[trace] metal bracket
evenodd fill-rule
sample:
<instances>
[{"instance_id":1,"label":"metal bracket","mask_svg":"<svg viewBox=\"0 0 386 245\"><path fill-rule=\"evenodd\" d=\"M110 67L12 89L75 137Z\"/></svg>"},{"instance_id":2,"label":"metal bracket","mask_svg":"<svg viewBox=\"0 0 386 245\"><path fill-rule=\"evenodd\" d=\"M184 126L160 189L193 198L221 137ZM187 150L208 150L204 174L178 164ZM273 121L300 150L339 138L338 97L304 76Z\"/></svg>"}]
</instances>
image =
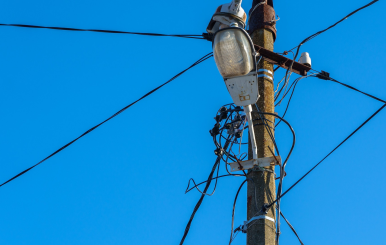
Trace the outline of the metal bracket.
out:
<instances>
[{"instance_id":1,"label":"metal bracket","mask_svg":"<svg viewBox=\"0 0 386 245\"><path fill-rule=\"evenodd\" d=\"M256 72L251 72L244 76L237 77L231 78L225 78L224 81L229 92L234 102L238 106L247 106L256 103L259 97L258 84L256 76Z\"/></svg>"},{"instance_id":2,"label":"metal bracket","mask_svg":"<svg viewBox=\"0 0 386 245\"><path fill-rule=\"evenodd\" d=\"M280 55L279 54L264 48L260 46L255 44L254 46L257 53L258 52L266 60L283 68L288 69L292 62L293 62L292 71L293 72L298 74L302 76L306 76L307 72L311 70L311 67L304 65L300 63L292 60L284 56Z\"/></svg>"},{"instance_id":3,"label":"metal bracket","mask_svg":"<svg viewBox=\"0 0 386 245\"><path fill-rule=\"evenodd\" d=\"M273 166L281 164L281 158L280 156L276 156L276 158L272 156L273 157L267 157L263 158L253 159L245 161L236 162L228 163L231 167L231 172L233 172L250 169L254 168L255 166L264 167ZM280 162L276 162L276 159L278 160ZM243 168L240 168L240 164L241 166Z\"/></svg>"}]
</instances>

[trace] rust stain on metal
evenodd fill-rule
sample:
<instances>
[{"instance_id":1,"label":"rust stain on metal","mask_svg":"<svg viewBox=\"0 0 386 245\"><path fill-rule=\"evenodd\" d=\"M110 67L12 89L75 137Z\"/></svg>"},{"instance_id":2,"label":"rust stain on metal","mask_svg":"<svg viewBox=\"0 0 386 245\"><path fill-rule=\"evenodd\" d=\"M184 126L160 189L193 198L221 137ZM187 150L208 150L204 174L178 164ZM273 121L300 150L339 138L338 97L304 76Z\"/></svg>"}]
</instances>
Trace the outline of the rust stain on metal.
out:
<instances>
[{"instance_id":1,"label":"rust stain on metal","mask_svg":"<svg viewBox=\"0 0 386 245\"><path fill-rule=\"evenodd\" d=\"M270 30L273 34L273 39L276 40L276 35L277 31L276 28L275 15L276 17L275 11L273 7L267 4L262 4L255 9L252 16L248 17L250 18L249 22L250 30L265 29Z\"/></svg>"}]
</instances>

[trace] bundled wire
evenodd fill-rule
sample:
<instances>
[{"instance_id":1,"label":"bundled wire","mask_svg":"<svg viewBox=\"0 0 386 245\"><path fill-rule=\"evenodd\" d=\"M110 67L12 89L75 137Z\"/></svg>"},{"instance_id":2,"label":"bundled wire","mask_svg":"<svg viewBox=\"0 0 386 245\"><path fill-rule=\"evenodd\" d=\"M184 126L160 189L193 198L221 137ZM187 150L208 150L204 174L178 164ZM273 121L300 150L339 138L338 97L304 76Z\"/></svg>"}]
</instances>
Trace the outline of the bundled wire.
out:
<instances>
[{"instance_id":1,"label":"bundled wire","mask_svg":"<svg viewBox=\"0 0 386 245\"><path fill-rule=\"evenodd\" d=\"M291 90L292 87L292 91L288 101L287 104L286 108L282 116L284 118L288 110L290 104L297 85L300 80L307 78L314 77L325 80L334 82L352 90L360 93L380 102L385 103L386 103L386 101L379 98L375 96L365 92L345 83L338 81L335 79L329 76L329 74L325 72L320 72L316 70L312 69L312 70L316 72L307 76L297 78L291 85L288 90L284 95L282 100L286 97ZM281 120L276 124L276 127L280 124ZM278 101L275 106L276 106L282 101Z\"/></svg>"},{"instance_id":2,"label":"bundled wire","mask_svg":"<svg viewBox=\"0 0 386 245\"><path fill-rule=\"evenodd\" d=\"M364 122L357 128L339 144L331 151L320 161L305 174L297 181L282 194L277 197L275 201L274 201L268 205L266 205L262 208L261 212L264 212L270 208L276 203L280 200L290 191L297 185L306 177L313 171L323 162L334 152L356 133L364 126L373 118L386 107L386 103L381 107Z\"/></svg>"},{"instance_id":3,"label":"bundled wire","mask_svg":"<svg viewBox=\"0 0 386 245\"><path fill-rule=\"evenodd\" d=\"M207 180L196 184L195 180L190 178L185 194L196 188L201 193L201 197L195 207L187 225L182 239L181 240L180 245L182 245L188 233L195 214L200 206L204 197L213 195L216 189L218 179L226 177L247 177L247 173L241 174L231 174L227 168L229 160L240 163L247 155L247 152L242 153L241 149L241 145L246 145L249 143L241 141L245 129L252 130L254 128L250 125L246 125L246 118L241 107L236 106L233 104L229 104L220 108L216 114L215 118L216 122L210 133L216 146L215 154L217 155L217 159ZM277 152L279 151L273 135L273 128L274 122L267 119L265 115L273 116L283 120L289 127L293 135L292 146L280 169L280 183L278 187L278 193L281 193L283 179L285 175L285 167L293 151L296 141L295 133L290 124L285 120L276 114L263 112L256 106L259 117L253 121L259 121L252 126L263 125L269 133L269 134ZM240 190L247 180L252 181L254 180L247 178L242 184L236 194L235 200L233 205L231 231L230 240L229 245L234 240L239 231L237 229L233 232L235 206ZM224 161L227 174L219 176L220 160ZM207 193L212 180L216 180L212 193ZM297 237L299 238L296 232L287 219L284 218ZM283 216L280 209L280 204L276 206L279 216ZM258 211L256 196L256 186L255 188L255 202L256 208ZM206 183L205 187L202 191L198 187ZM235 152L232 148L238 148L237 155ZM190 182L193 182L194 186L190 187ZM216 177L213 173L217 171ZM225 139L225 145L222 144ZM239 169L242 169L241 164Z\"/></svg>"},{"instance_id":4,"label":"bundled wire","mask_svg":"<svg viewBox=\"0 0 386 245\"><path fill-rule=\"evenodd\" d=\"M297 85L299 81L305 78L314 77L320 78L320 79L332 81L339 84L344 86L350 89L365 95L371 98L386 104L386 101L372 95L364 92L349 85L338 81L330 77L328 73L324 72L321 72L314 70L316 73L311 74L307 76L297 78L291 85L288 90L284 95L283 93L283 98L274 106L277 106L284 99L291 90L292 87L292 91L288 101L287 104L286 108L282 116L283 119L286 114L288 109L295 90ZM277 206L280 205L280 201L282 196L283 196L298 183L298 182L297 182L284 193L282 195L278 189L278 196L279 198L276 200ZM324 159L320 162L304 176L301 178L299 182L319 165L320 163L326 159ZM295 231L293 230L295 234L298 238L301 243L303 243L302 242ZM276 125L275 127L276 127L282 122L282 118ZM342 145L338 145L338 147L333 150L327 157L334 151L339 147ZM346 140L340 144L343 144L350 137L353 135L350 135ZM278 222L278 227L280 227L279 224ZM279 234L279 230L278 228L278 232ZM279 188L277 188L280 189L280 185ZM377 113L380 111L376 112ZM361 127L363 126L362 124ZM280 208L279 211L280 213ZM278 242L278 237L277 240Z\"/></svg>"},{"instance_id":5,"label":"bundled wire","mask_svg":"<svg viewBox=\"0 0 386 245\"><path fill-rule=\"evenodd\" d=\"M201 39L205 40L205 38L201 35L190 35L170 34L148 33L135 32L119 31L112 30L92 29L82 29L76 28L58 27L40 26L36 25L14 24L8 24L0 23L0 26L17 27L27 28L42 29L48 29L57 30L68 31L89 32L109 33L118 34L124 34L139 35L148 36L169 37L175 37L184 38L197 39Z\"/></svg>"},{"instance_id":6,"label":"bundled wire","mask_svg":"<svg viewBox=\"0 0 386 245\"><path fill-rule=\"evenodd\" d=\"M183 244L188 233L195 214L198 210L203 200L206 195L210 196L214 194L217 186L218 179L224 177L246 177L246 173L242 174L231 174L228 169L228 160L231 160L235 162L239 162L244 159L247 155L246 153L241 153L241 145L248 144L242 142L242 137L245 129L246 117L243 113L243 109L232 104L228 104L220 108L217 112L215 117L216 123L210 132L211 136L213 137L213 141L216 147L215 154L217 155L217 159L207 180L198 184L192 179L190 179L185 194L195 188L202 194L194 209L186 227L184 234L179 245ZM220 161L224 161L226 170L229 174L219 176ZM212 180L216 180L212 194L207 193ZM203 184L206 183L205 187L202 191L197 187ZM236 154L232 148L238 148L238 153ZM193 182L194 186L190 188L190 182ZM217 169L216 177L214 177L214 173Z\"/></svg>"},{"instance_id":7,"label":"bundled wire","mask_svg":"<svg viewBox=\"0 0 386 245\"><path fill-rule=\"evenodd\" d=\"M228 160L239 161L244 159L248 155L245 153L241 153L241 145L245 145L246 143L241 142L243 134L243 131L248 127L242 127L246 123L246 119L244 115L242 115L243 110L239 107L237 107L233 104L229 104L220 108L216 114L215 119L216 123L210 133L213 138L214 143L216 147L215 153L216 155L223 154L222 159L225 163L226 171L229 173L226 175L219 176L219 169L220 165L218 165L217 172L217 176L212 180L216 180L213 192L210 194L202 192L198 187L200 185L207 182L206 181L196 184L195 180L192 178L189 180L187 190L186 188L185 194L195 188L201 193L209 196L213 195L217 185L217 179L219 178L231 176L236 176L238 177L247 175L244 171L244 175L232 174L229 171L227 167ZM225 140L230 143L229 150L223 152L222 140ZM233 148L234 146L238 147L238 154L233 153ZM193 182L194 186L190 188L190 182Z\"/></svg>"},{"instance_id":8,"label":"bundled wire","mask_svg":"<svg viewBox=\"0 0 386 245\"><path fill-rule=\"evenodd\" d=\"M200 198L195 207L187 224L182 238L180 242L180 245L182 245L184 242L189 232L191 224L193 220L196 213L200 207L207 191L210 185L213 178L213 175L222 158L222 154L219 154L217 158L213 167L210 173L204 189ZM230 142L228 140L225 144L223 149L221 150L226 150Z\"/></svg>"},{"instance_id":9,"label":"bundled wire","mask_svg":"<svg viewBox=\"0 0 386 245\"><path fill-rule=\"evenodd\" d=\"M229 160L238 161L243 160L243 154L246 158L246 154L241 153L241 144L247 144L242 142L242 136L245 128L246 118L242 113L243 111L241 107L237 107L233 104L229 104L220 108L217 112L215 118L216 123L210 131L214 143L216 147L215 153L217 157L215 164L214 164L207 180L197 184L192 178L190 179L185 193L189 192L195 188L202 194L196 205L186 226L185 231L179 245L183 244L189 232L191 224L195 215L202 203L205 196L211 196L215 193L217 186L217 182L219 178L232 176L235 177L239 177L246 176L245 171L243 175L230 173L227 167ZM219 176L219 173L221 160L224 161L226 170L229 174ZM215 180L214 188L211 194L207 192L211 184L212 180ZM201 190L197 187L205 183L205 189ZM238 147L238 154L235 154L232 148ZM190 188L190 182L193 182L194 186ZM215 172L217 172L215 178L214 176Z\"/></svg>"},{"instance_id":10,"label":"bundled wire","mask_svg":"<svg viewBox=\"0 0 386 245\"><path fill-rule=\"evenodd\" d=\"M187 71L199 64L212 57L214 55L211 53L209 53L181 72L179 73L163 84L154 89L147 93L137 100L130 104L126 106L102 122L91 128L73 140L63 146L42 160L36 164L21 172L3 183L0 186L1 187L17 178L26 173L60 152L68 147L77 141L81 138L85 136L99 127L117 116L135 104L147 97L161 88L174 80L183 74Z\"/></svg>"},{"instance_id":11,"label":"bundled wire","mask_svg":"<svg viewBox=\"0 0 386 245\"><path fill-rule=\"evenodd\" d=\"M263 115L270 115L280 119L281 120L289 127L293 136L292 145L290 150L282 165L280 167L280 179L278 187L277 195L280 195L282 191L284 177L285 175L285 168L292 153L295 146L296 140L296 136L294 131L292 127L289 122L288 122L283 118L273 113L263 112L262 113L256 104L256 107L260 115L260 117L266 117ZM278 244L280 233L280 215L278 215L277 220L277 229L276 238ZM278 213L280 213L281 212L280 207L280 201L278 201L277 204ZM278 153L278 149L276 143L274 142L275 147ZM271 153L274 155L274 152Z\"/></svg>"},{"instance_id":12,"label":"bundled wire","mask_svg":"<svg viewBox=\"0 0 386 245\"><path fill-rule=\"evenodd\" d=\"M292 91L288 101L287 104L286 108L282 116L280 117L284 118L287 112L291 101L295 90L297 85L300 80L311 77L316 77L316 74L310 74L310 75L297 78L290 86L288 90L283 96L281 100L274 105L277 106L281 103L291 90L292 87ZM276 127L280 124L282 120L280 119L278 123L274 126Z\"/></svg>"}]
</instances>

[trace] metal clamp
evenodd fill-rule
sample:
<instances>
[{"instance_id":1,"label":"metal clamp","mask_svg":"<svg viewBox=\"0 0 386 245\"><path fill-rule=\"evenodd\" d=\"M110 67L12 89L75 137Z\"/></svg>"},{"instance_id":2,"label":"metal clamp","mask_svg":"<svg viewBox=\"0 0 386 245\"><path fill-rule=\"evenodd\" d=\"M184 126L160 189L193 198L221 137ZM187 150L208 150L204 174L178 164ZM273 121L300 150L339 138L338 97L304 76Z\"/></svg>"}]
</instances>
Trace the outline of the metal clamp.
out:
<instances>
[{"instance_id":1,"label":"metal clamp","mask_svg":"<svg viewBox=\"0 0 386 245\"><path fill-rule=\"evenodd\" d=\"M248 227L250 223L256 220L266 219L267 220L271 221L275 223L275 220L272 218L266 215L258 215L260 216L256 216L252 218L248 221L244 221L244 225L242 225L235 230L236 233L237 230L241 230L243 233L247 233Z\"/></svg>"},{"instance_id":2,"label":"metal clamp","mask_svg":"<svg viewBox=\"0 0 386 245\"><path fill-rule=\"evenodd\" d=\"M257 73L260 73L265 72L270 74L273 75L272 71L265 69L259 69L258 68Z\"/></svg>"}]
</instances>

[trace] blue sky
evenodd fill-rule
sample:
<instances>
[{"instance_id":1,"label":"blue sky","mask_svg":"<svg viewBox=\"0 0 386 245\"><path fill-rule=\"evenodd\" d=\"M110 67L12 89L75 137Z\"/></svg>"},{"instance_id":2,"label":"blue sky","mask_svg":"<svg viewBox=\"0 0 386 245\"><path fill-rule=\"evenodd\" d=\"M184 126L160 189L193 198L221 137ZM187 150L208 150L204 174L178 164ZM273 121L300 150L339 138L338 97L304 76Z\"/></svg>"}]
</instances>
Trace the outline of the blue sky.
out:
<instances>
[{"instance_id":1,"label":"blue sky","mask_svg":"<svg viewBox=\"0 0 386 245\"><path fill-rule=\"evenodd\" d=\"M0 217L2 221L0 243L6 245L41 244L178 244L199 194L194 192L184 195L189 177L198 180L205 180L215 159L213 142L208 132L215 122L213 118L218 109L231 101L212 58L198 66L37 168L0 189L1 203ZM187 67L212 49L208 41L184 39L0 27L0 114L1 180L5 180L36 163L63 145ZM386 213L381 207L384 203L385 137L384 123L386 112L382 112L368 124L282 200L282 210L306 244L381 244L383 240L383 223ZM191 2L169 1L134 2L118 0L104 1L32 1L15 0L0 2L0 23L13 23L178 34L202 34L220 1ZM379 102L330 82L311 78L299 83L286 118L292 124L297 136L297 144L288 166L284 190L292 184L381 106ZM383 11L386 7L385 2L381 1L306 44L301 50L309 52L315 69L328 71L336 79L386 100L383 62L386 55ZM296 2L274 1L276 12L280 17L275 51L282 52L295 46L306 37L328 26L367 2L363 0L344 0L332 3L300 0ZM221 179L215 195L205 199L194 221L185 244L223 244L228 243L233 199L242 179ZM282 125L276 130L277 141L283 156L290 149L291 133ZM238 201L235 222L236 226L246 220L246 192L243 188ZM283 223L281 244L298 244L297 239ZM237 237L234 244L245 244L245 234ZM248 12L253 1L243 1L243 6ZM282 78L284 71L275 73L276 82ZM284 108L276 109L281 114Z\"/></svg>"}]
</instances>

